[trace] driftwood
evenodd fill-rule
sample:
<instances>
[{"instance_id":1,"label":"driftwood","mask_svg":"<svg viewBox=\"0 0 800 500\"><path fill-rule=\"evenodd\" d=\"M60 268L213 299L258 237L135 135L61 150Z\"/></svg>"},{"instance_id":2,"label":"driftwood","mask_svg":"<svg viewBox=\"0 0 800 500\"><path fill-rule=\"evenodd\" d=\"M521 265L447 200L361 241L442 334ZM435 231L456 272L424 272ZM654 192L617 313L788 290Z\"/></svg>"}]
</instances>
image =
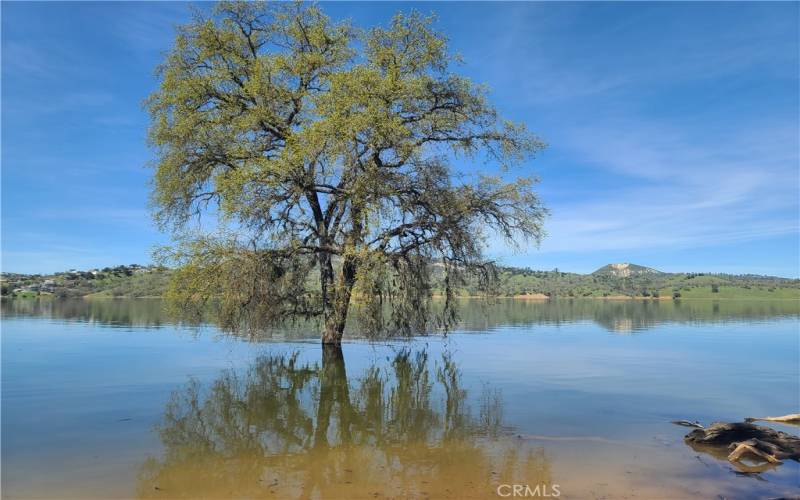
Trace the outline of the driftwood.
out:
<instances>
[{"instance_id":1,"label":"driftwood","mask_svg":"<svg viewBox=\"0 0 800 500\"><path fill-rule=\"evenodd\" d=\"M796 425L800 425L800 414L789 414L784 416L772 417L769 416L765 417L749 417L745 418L745 422L764 421L783 423L787 424Z\"/></svg>"},{"instance_id":2,"label":"driftwood","mask_svg":"<svg viewBox=\"0 0 800 500\"><path fill-rule=\"evenodd\" d=\"M696 421L692 422L687 420L676 420L671 422L671 423L682 426L688 427L692 427L702 429L704 428L700 423Z\"/></svg>"},{"instance_id":3,"label":"driftwood","mask_svg":"<svg viewBox=\"0 0 800 500\"><path fill-rule=\"evenodd\" d=\"M675 421L679 425L698 427L685 436L684 440L691 447L697 451L708 453L718 458L725 458L741 471L751 473L763 472L781 464L783 460L793 460L800 461L800 438L790 434L750 423L724 423L716 422L705 428L696 423L685 421ZM760 463L754 465L748 465L741 462L745 457Z\"/></svg>"}]
</instances>

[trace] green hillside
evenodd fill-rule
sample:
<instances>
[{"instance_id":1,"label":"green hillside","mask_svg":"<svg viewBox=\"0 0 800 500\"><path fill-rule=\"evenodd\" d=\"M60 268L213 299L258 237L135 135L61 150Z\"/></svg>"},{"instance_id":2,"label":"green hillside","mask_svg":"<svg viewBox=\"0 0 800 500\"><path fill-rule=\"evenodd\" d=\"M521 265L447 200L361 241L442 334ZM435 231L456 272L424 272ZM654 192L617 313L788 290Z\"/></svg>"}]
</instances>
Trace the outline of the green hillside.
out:
<instances>
[{"instance_id":1,"label":"green hillside","mask_svg":"<svg viewBox=\"0 0 800 500\"><path fill-rule=\"evenodd\" d=\"M690 299L722 299L741 298L764 299L800 299L800 280L766 276L695 273L666 273L650 268L633 264L625 264L626 268L621 268L617 265L607 265L590 274L567 273L558 270L546 271L508 267L501 268L499 278L499 293L507 296L530 295L544 295L549 297L596 298L630 297L663 299L681 298ZM466 293L478 293L478 289L467 287Z\"/></svg>"},{"instance_id":2,"label":"green hillside","mask_svg":"<svg viewBox=\"0 0 800 500\"><path fill-rule=\"evenodd\" d=\"M100 269L94 269L86 271L71 270L49 275L30 275L11 273L4 273L0 279L3 296L30 297L56 297L60 298L83 297L113 298L118 297L158 297L162 295L169 280L170 270L160 266L142 266L134 264Z\"/></svg>"},{"instance_id":3,"label":"green hillside","mask_svg":"<svg viewBox=\"0 0 800 500\"><path fill-rule=\"evenodd\" d=\"M496 292L502 296L590 298L694 299L719 299L800 300L800 280L766 276L695 273L667 273L635 264L609 264L590 274L567 273L557 270L547 271L510 267L500 267ZM77 297L100 298L131 297L157 297L163 294L171 274L169 268L134 265L79 271L74 270L48 275L3 274L2 278L2 296L31 297ZM463 296L479 295L483 293L476 284L468 284L460 289ZM441 278L434 271L433 292L442 291Z\"/></svg>"}]
</instances>

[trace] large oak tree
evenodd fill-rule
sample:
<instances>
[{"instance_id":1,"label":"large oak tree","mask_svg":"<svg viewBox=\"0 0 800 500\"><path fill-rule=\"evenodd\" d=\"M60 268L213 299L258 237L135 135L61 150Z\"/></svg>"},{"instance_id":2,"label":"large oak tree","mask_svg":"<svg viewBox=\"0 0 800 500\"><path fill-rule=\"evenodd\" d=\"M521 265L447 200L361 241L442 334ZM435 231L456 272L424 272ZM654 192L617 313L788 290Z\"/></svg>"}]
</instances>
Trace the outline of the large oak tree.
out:
<instances>
[{"instance_id":1,"label":"large oak tree","mask_svg":"<svg viewBox=\"0 0 800 500\"><path fill-rule=\"evenodd\" d=\"M450 71L459 58L449 53L444 37L432 29L432 19L414 13L396 15L387 26L363 31L327 18L316 5L237 3L219 3L208 17L198 13L192 23L179 27L175 43L159 70L160 86L147 102L152 118L150 140L156 152L153 198L156 218L163 228L173 231L178 242L170 254L179 264L170 289L171 298L186 307L215 298L226 318L274 322L296 315L321 317L323 343L340 343L355 292L364 306L364 329L418 331L453 321L453 289L470 272L489 277L491 269L483 254L486 236L504 237L510 243L540 238L544 213L528 178L508 179L508 168L529 159L543 144L522 125L502 120L487 100L485 89ZM431 275L441 272L445 290L444 308L431 314ZM215 232L197 230L196 216L209 213ZM494 176L480 175L481 170L497 172Z\"/></svg>"}]
</instances>

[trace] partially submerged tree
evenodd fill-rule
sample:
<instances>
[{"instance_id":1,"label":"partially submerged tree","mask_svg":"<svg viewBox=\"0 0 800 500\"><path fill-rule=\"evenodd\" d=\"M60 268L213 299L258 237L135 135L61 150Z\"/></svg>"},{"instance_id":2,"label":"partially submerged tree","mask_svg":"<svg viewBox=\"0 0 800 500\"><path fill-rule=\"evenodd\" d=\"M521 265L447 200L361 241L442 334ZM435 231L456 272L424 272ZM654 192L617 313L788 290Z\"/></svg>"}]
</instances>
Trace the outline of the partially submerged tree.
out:
<instances>
[{"instance_id":1,"label":"partially submerged tree","mask_svg":"<svg viewBox=\"0 0 800 500\"><path fill-rule=\"evenodd\" d=\"M218 297L226 317L275 321L294 316L317 316L323 319L323 343L340 343L355 289L365 306L364 327L372 331L395 329L412 332L454 320L453 289L469 272L491 277L491 267L482 252L487 235L505 238L510 243L541 238L544 211L532 189L533 179L502 180L506 169L531 157L543 144L522 125L500 120L482 88L449 70L457 58L449 54L444 37L431 29L432 20L415 13L395 16L388 27L361 32L344 23L334 23L315 6L300 4L220 3L210 17L201 16L179 29L175 44L159 71L161 86L147 101L152 120L150 139L157 153L153 198L157 222L174 232L181 243L172 255L179 265L169 294L185 307ZM441 314L430 314L431 272L443 272L446 298ZM194 216L210 211L221 232L211 235L190 230ZM479 162L487 163L499 173L492 177L474 173Z\"/></svg>"}]
</instances>

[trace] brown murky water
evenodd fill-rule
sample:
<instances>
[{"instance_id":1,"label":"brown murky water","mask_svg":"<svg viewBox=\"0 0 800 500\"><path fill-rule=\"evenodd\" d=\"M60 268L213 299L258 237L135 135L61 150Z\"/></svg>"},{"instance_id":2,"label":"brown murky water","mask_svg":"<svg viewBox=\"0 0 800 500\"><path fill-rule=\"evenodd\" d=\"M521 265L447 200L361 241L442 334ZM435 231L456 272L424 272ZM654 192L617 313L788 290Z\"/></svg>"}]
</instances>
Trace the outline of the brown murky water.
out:
<instances>
[{"instance_id":1,"label":"brown murky water","mask_svg":"<svg viewBox=\"0 0 800 500\"><path fill-rule=\"evenodd\" d=\"M673 419L737 420L746 416L796 412L800 406L798 304L633 304L576 301L572 303L502 303L488 310L468 309L463 330L449 336L374 343L353 339L340 350L323 349L303 331L284 332L282 340L256 341L223 335L213 327L189 328L172 325L157 301L111 301L90 303L3 303L2 342L2 494L4 498L227 498L767 498L796 495L800 487L800 467L792 461L754 474L744 474L724 460L724 451L690 449L681 439L688 429L668 423Z\"/></svg>"}]
</instances>

